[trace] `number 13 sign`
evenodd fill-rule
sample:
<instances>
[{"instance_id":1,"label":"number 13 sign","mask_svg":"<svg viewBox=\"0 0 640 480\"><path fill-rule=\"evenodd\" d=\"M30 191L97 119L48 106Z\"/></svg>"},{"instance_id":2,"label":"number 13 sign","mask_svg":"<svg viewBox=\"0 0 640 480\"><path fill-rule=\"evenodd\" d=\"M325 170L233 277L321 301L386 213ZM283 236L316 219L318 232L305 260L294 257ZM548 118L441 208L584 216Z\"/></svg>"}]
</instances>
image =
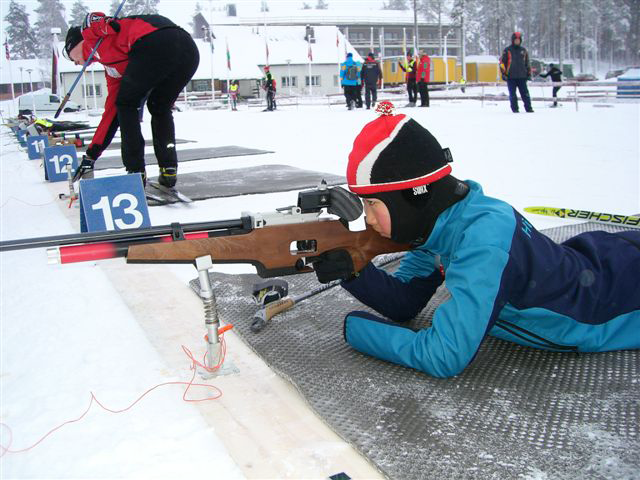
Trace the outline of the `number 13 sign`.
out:
<instances>
[{"instance_id":1,"label":"number 13 sign","mask_svg":"<svg viewBox=\"0 0 640 480\"><path fill-rule=\"evenodd\" d=\"M89 232L109 230L119 230L146 227L151 226L142 180L140 174L125 175L93 179L81 180L79 186L80 217L81 232Z\"/></svg>"}]
</instances>

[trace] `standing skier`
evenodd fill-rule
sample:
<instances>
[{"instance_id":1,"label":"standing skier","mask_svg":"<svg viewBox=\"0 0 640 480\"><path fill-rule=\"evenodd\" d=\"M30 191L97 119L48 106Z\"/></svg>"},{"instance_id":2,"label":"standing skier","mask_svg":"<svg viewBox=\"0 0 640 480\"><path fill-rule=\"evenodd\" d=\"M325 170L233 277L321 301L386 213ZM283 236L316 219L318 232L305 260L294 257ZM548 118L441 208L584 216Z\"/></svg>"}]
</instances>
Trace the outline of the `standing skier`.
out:
<instances>
[{"instance_id":1,"label":"standing skier","mask_svg":"<svg viewBox=\"0 0 640 480\"><path fill-rule=\"evenodd\" d=\"M426 129L405 115L393 115L391 102L379 102L377 109L384 115L366 125L354 141L347 168L347 180L350 190L363 198L367 223L382 236L413 247L405 256L396 272L389 274L370 263L355 276L350 254L342 250L333 250L320 255L313 268L322 283L343 279L342 286L356 298L386 318L362 311L351 312L344 318L343 333L345 341L358 351L394 363L414 368L436 377L449 377L461 373L473 360L487 334L522 345L558 352L596 352L640 348L640 230L608 233L601 231L582 233L559 245L539 232L509 204L484 194L480 185L470 180L461 181L451 175L451 156ZM445 279L450 298L437 307L430 327L416 330L405 324L422 310Z\"/></svg>"},{"instance_id":2,"label":"standing skier","mask_svg":"<svg viewBox=\"0 0 640 480\"><path fill-rule=\"evenodd\" d=\"M265 75L263 82L263 87L266 91L266 95L267 107L265 111L272 111L276 110L275 93L276 95L276 82L272 75L270 71L270 67L268 65L264 67Z\"/></svg>"},{"instance_id":3,"label":"standing skier","mask_svg":"<svg viewBox=\"0 0 640 480\"><path fill-rule=\"evenodd\" d=\"M518 113L519 109L516 93L516 88L519 90L526 112L533 113L530 97L526 81L531 80L531 69L527 50L522 45L522 34L519 32L514 32L511 38L511 45L505 49L501 58L500 65L503 80L507 81L510 98L511 109L514 113Z\"/></svg>"},{"instance_id":4,"label":"standing skier","mask_svg":"<svg viewBox=\"0 0 640 480\"><path fill-rule=\"evenodd\" d=\"M142 135L139 121L142 105L145 99L150 113L154 151L160 168L159 183L168 187L174 187L177 177L177 157L175 145L175 129L172 112L172 107L179 94L194 74L199 63L199 53L191 36L168 19L159 15L140 15L115 19L100 12L88 13L82 26L71 27L67 33L64 50L66 57L79 65L83 64L99 40L103 40L92 60L104 65L108 92L104 111L99 125L74 177L74 181L92 174L95 162L112 141L116 131L120 128L122 141L121 152L123 163L128 173L141 173L146 182L144 154L145 141Z\"/></svg>"},{"instance_id":5,"label":"standing skier","mask_svg":"<svg viewBox=\"0 0 640 480\"><path fill-rule=\"evenodd\" d=\"M545 78L550 76L553 82L562 82L562 71L556 67L552 62L549 66L549 70L545 73L539 76ZM557 94L561 87L562 86L554 86L553 88L552 95L554 100L553 107L557 107Z\"/></svg>"},{"instance_id":6,"label":"standing skier","mask_svg":"<svg viewBox=\"0 0 640 480\"><path fill-rule=\"evenodd\" d=\"M421 54L417 67L416 76L419 95L420 93L421 107L429 107L429 95L428 84L430 80L431 62L431 58L425 53Z\"/></svg>"},{"instance_id":7,"label":"standing skier","mask_svg":"<svg viewBox=\"0 0 640 480\"><path fill-rule=\"evenodd\" d=\"M416 59L414 59L411 53L407 53L405 63L399 62L397 63L405 73L405 77L407 86L407 90L409 98L409 104L406 106L415 107L417 100L416 68Z\"/></svg>"},{"instance_id":8,"label":"standing skier","mask_svg":"<svg viewBox=\"0 0 640 480\"><path fill-rule=\"evenodd\" d=\"M377 88L380 87L382 79L382 72L379 63L375 60L374 53L369 53L363 65L361 75L365 90L365 100L366 108L370 109L372 104L374 107L377 100Z\"/></svg>"}]
</instances>

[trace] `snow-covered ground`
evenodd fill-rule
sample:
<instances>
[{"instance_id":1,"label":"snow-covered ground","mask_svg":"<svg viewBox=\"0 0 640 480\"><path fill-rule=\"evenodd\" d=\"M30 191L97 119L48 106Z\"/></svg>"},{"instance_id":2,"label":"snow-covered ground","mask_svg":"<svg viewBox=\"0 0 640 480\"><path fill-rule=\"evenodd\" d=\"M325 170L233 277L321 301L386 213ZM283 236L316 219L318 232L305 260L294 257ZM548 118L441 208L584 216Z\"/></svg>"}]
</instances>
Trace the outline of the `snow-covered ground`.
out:
<instances>
[{"instance_id":1,"label":"snow-covered ground","mask_svg":"<svg viewBox=\"0 0 640 480\"><path fill-rule=\"evenodd\" d=\"M120 260L62 266L47 266L44 250L1 253L0 435L2 447L17 450L29 447L52 428L82 415L89 403L91 391L109 409L124 409L151 386L170 381L190 380L189 360L181 353L181 342L202 355L204 330L196 299L185 283L196 275L191 266L127 266ZM264 409L264 393L255 384L252 355L230 332L228 358L239 367L239 374L210 380L223 391L223 399L197 404L182 401L182 386L166 386L153 391L130 410L117 416L94 407L82 420L59 430L25 453L5 453L0 460L1 478L144 478L325 477L337 473L332 459L345 453L334 444L299 441L291 447L279 434L261 437L253 430L269 428L244 419L252 409ZM529 205L548 205L627 214L640 213L640 104L581 104L578 112L572 105L554 109L535 103L536 114L511 114L507 102L435 101L431 108L399 109L427 127L454 155L454 176L479 181L487 194L504 199L520 210ZM344 107L300 106L268 113L242 108L238 111L186 111L175 114L177 137L198 141L181 147L234 145L271 150L273 154L182 163L180 173L278 163L342 175L355 134L376 115L368 110L347 111ZM65 184L45 184L38 161L29 161L5 128L1 133L1 240L78 232L78 211L57 199ZM238 218L242 211L265 211L295 203L296 191L207 200L190 207L182 205L150 208L152 224ZM537 228L557 226L571 221L526 215ZM280 424L286 423L277 404L266 410ZM251 267L219 268L226 271L251 271ZM276 399L281 402L297 393L286 391ZM308 424L314 416L307 412L301 424ZM228 427L227 417L237 418L236 426ZM143 128L150 139L149 115ZM206 390L194 390L193 396L207 396ZM373 469L359 476L376 475Z\"/></svg>"}]
</instances>

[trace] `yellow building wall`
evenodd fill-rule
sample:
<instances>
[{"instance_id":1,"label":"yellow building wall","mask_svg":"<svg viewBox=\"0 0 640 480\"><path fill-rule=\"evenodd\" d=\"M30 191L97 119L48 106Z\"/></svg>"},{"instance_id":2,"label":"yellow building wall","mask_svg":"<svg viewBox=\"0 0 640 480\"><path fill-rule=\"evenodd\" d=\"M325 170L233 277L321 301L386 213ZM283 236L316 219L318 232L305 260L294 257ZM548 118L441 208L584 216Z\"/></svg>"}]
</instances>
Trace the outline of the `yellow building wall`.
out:
<instances>
[{"instance_id":1,"label":"yellow building wall","mask_svg":"<svg viewBox=\"0 0 640 480\"><path fill-rule=\"evenodd\" d=\"M397 60L393 61L389 59L382 62L383 79L385 84L390 83L405 83L405 75L404 73L397 64ZM392 64L395 63L396 72L392 74Z\"/></svg>"},{"instance_id":2,"label":"yellow building wall","mask_svg":"<svg viewBox=\"0 0 640 480\"><path fill-rule=\"evenodd\" d=\"M431 66L432 70L431 79L432 82L445 82L447 74L445 66L445 62L443 57L431 56ZM456 64L456 57L447 57L448 71L448 82L455 82L459 81L459 76L457 75Z\"/></svg>"},{"instance_id":3,"label":"yellow building wall","mask_svg":"<svg viewBox=\"0 0 640 480\"><path fill-rule=\"evenodd\" d=\"M467 82L502 82L498 63L493 64L489 63L466 63L467 77Z\"/></svg>"}]
</instances>

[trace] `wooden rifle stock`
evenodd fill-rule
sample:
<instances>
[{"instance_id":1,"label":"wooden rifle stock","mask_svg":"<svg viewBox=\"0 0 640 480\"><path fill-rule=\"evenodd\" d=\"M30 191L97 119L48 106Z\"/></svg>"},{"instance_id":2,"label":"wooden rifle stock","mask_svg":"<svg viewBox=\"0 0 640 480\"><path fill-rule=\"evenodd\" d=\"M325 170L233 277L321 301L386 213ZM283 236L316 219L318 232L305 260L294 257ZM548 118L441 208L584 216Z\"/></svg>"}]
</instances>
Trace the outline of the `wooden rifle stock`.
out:
<instances>
[{"instance_id":1,"label":"wooden rifle stock","mask_svg":"<svg viewBox=\"0 0 640 480\"><path fill-rule=\"evenodd\" d=\"M349 230L339 220L327 220L317 222L268 226L263 228L258 228L244 234L160 243L130 245L127 256L127 263L192 263L199 257L210 255L214 263L248 263L254 265L261 277L268 277L303 273L313 271L306 263L326 251L340 249L347 250L353 261L355 272L361 271L376 255L409 250L409 245L399 244L381 236L368 225L366 230L354 232ZM294 246L305 246L298 250Z\"/></svg>"}]
</instances>

